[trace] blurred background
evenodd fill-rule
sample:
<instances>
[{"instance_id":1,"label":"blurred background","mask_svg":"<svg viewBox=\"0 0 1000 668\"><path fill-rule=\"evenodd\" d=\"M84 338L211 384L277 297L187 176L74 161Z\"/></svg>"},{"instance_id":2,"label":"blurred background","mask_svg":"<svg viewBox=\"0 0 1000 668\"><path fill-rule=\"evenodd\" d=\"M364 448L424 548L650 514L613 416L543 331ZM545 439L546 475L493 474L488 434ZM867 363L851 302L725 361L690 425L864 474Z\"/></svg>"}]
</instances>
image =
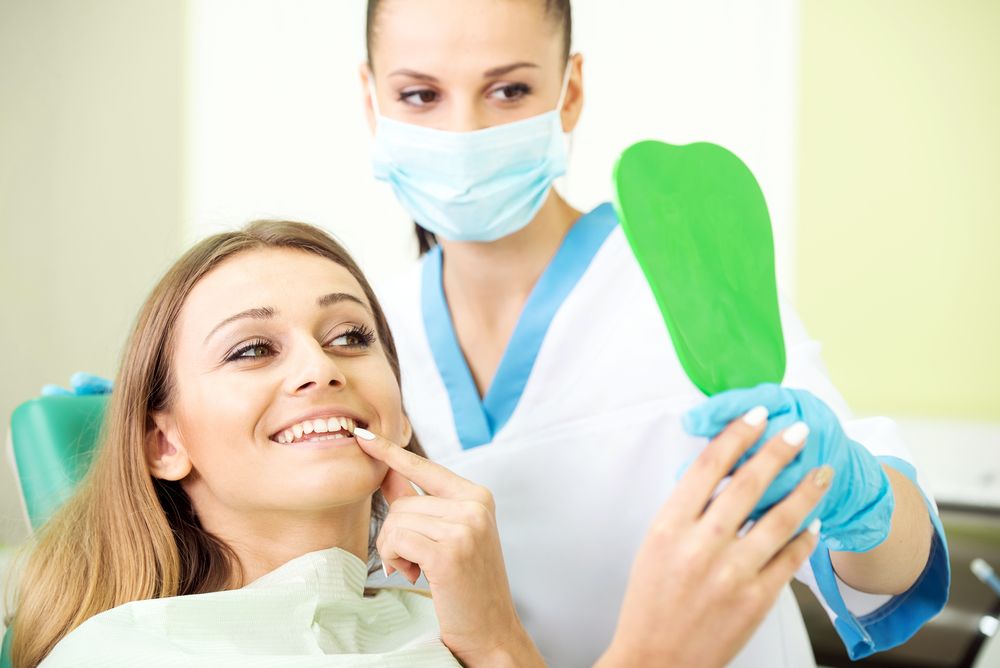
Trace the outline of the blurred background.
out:
<instances>
[{"instance_id":1,"label":"blurred background","mask_svg":"<svg viewBox=\"0 0 1000 668\"><path fill-rule=\"evenodd\" d=\"M574 48L585 55L586 107L572 144L571 169L559 186L577 208L587 209L611 197L610 175L616 156L633 141L654 137L674 144L706 139L727 146L743 158L761 181L774 221L779 281L823 349L831 375L858 414L886 414L898 420L944 512L953 551L955 586L950 608L908 646L880 660L886 665L969 665L997 599L967 572L969 559L981 555L1000 567L1000 168L1000 7L996 0L699 0L574 0ZM388 189L371 178L357 66L364 60L364 1L349 0L0 0L0 350L0 420L47 383L64 383L78 369L113 377L122 343L142 298L185 246L207 233L260 217L295 218L322 225L344 241L376 283L402 270L417 254L409 223ZM28 535L6 456L0 467L0 562ZM817 657L829 666L844 662L825 614L802 598Z\"/></svg>"}]
</instances>

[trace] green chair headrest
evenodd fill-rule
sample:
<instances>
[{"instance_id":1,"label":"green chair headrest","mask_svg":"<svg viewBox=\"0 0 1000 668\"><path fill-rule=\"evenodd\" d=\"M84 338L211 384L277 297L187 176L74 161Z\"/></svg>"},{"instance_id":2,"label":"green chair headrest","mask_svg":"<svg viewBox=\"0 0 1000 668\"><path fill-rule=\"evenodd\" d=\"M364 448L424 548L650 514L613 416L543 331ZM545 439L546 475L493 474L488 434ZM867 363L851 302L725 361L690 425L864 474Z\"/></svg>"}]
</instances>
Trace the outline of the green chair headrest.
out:
<instances>
[{"instance_id":1,"label":"green chair headrest","mask_svg":"<svg viewBox=\"0 0 1000 668\"><path fill-rule=\"evenodd\" d=\"M51 396L32 399L19 406L11 416L11 433L16 474L32 529L37 530L71 494L89 467L98 438L109 395Z\"/></svg>"}]
</instances>

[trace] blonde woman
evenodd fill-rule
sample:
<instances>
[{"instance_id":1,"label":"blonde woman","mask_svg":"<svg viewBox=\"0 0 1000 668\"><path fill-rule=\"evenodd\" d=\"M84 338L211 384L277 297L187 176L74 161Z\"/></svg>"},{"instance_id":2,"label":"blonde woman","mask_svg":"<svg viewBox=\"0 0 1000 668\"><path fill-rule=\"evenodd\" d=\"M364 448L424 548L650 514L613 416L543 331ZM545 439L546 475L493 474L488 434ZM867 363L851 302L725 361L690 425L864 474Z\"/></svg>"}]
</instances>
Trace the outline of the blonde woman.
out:
<instances>
[{"instance_id":1,"label":"blonde woman","mask_svg":"<svg viewBox=\"0 0 1000 668\"><path fill-rule=\"evenodd\" d=\"M491 493L424 459L402 409L396 348L379 305L362 273L338 244L318 229L298 223L262 222L199 242L165 275L144 304L126 347L99 450L79 491L39 533L19 588L12 628L14 666L335 666L542 665L542 659L515 612L504 569ZM638 559L615 638L600 661L604 665L721 665L737 651L795 570L815 547L817 526L796 536L797 528L829 487L829 469L818 469L743 538L736 535L765 486L796 453L793 430L771 441L709 505L719 481L763 431L766 413L756 409L715 438L678 486L676 497L657 518ZM366 579L380 559L413 580L424 573L433 597L407 589L366 590ZM411 481L428 493L417 496Z\"/></svg>"}]
</instances>

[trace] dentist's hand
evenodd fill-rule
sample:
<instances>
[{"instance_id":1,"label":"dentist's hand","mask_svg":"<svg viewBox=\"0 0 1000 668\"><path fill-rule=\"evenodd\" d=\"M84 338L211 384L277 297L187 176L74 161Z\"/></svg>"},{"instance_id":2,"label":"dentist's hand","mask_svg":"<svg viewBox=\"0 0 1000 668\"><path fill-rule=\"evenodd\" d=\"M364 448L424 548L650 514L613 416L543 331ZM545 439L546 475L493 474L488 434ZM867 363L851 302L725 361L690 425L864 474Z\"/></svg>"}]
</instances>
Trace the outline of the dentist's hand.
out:
<instances>
[{"instance_id":1,"label":"dentist's hand","mask_svg":"<svg viewBox=\"0 0 1000 668\"><path fill-rule=\"evenodd\" d=\"M826 464L831 466L837 474L829 493L818 506L813 516L821 518L823 527L822 540L829 549L836 551L865 552L882 543L889 534L895 503L893 489L880 463L866 448L846 436L837 417L825 403L807 391L791 389L772 384L763 384L753 388L732 390L715 395L685 415L684 426L693 435L713 438L731 421L757 405L764 405L769 411L769 423L762 439L768 439L797 421L805 422L811 431L800 455L778 475L755 507L751 517L756 518L787 495L809 469Z\"/></svg>"},{"instance_id":2,"label":"dentist's hand","mask_svg":"<svg viewBox=\"0 0 1000 668\"><path fill-rule=\"evenodd\" d=\"M792 430L770 440L734 474L726 487L713 499L713 493L735 465L764 432L767 414L762 408L730 423L692 463L655 519L635 561L612 644L597 665L606 668L622 666L669 666L673 668L720 668L734 657L770 610L779 593L817 545L816 525L796 536L800 525L828 489L832 470L827 467L802 472L802 479L786 498L762 516L742 538L738 535L747 517L773 479L800 452L801 442Z\"/></svg>"},{"instance_id":3,"label":"dentist's hand","mask_svg":"<svg viewBox=\"0 0 1000 668\"><path fill-rule=\"evenodd\" d=\"M381 488L389 506L389 513L375 542L383 563L403 573L414 583L422 570L430 586L444 644L463 664L469 666L544 666L543 660L518 619L507 579L495 518L494 502L490 492L443 467L359 427L354 432L360 447L370 456L388 465L390 470ZM417 484L427 494L419 496L408 483Z\"/></svg>"}]
</instances>

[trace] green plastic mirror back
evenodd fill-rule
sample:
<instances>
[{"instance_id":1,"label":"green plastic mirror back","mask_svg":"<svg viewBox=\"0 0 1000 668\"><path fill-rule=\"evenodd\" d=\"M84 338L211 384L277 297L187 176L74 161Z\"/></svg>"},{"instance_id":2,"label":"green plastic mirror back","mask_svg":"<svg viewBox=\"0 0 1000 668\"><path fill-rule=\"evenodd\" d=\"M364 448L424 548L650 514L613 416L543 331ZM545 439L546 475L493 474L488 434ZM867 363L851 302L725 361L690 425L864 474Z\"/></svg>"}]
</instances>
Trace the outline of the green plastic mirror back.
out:
<instances>
[{"instance_id":1,"label":"green plastic mirror back","mask_svg":"<svg viewBox=\"0 0 1000 668\"><path fill-rule=\"evenodd\" d=\"M11 419L11 432L14 456L18 479L32 528L36 531L71 494L89 466L98 437L109 395L57 396L40 397L21 404L13 413Z\"/></svg>"},{"instance_id":2,"label":"green plastic mirror back","mask_svg":"<svg viewBox=\"0 0 1000 668\"><path fill-rule=\"evenodd\" d=\"M680 146L646 140L628 147L614 167L615 206L626 236L658 304L681 363L690 380L707 395L766 382L781 383L785 369L785 351L777 298L772 230L765 199L753 174L737 156L716 144L698 143Z\"/></svg>"}]
</instances>

